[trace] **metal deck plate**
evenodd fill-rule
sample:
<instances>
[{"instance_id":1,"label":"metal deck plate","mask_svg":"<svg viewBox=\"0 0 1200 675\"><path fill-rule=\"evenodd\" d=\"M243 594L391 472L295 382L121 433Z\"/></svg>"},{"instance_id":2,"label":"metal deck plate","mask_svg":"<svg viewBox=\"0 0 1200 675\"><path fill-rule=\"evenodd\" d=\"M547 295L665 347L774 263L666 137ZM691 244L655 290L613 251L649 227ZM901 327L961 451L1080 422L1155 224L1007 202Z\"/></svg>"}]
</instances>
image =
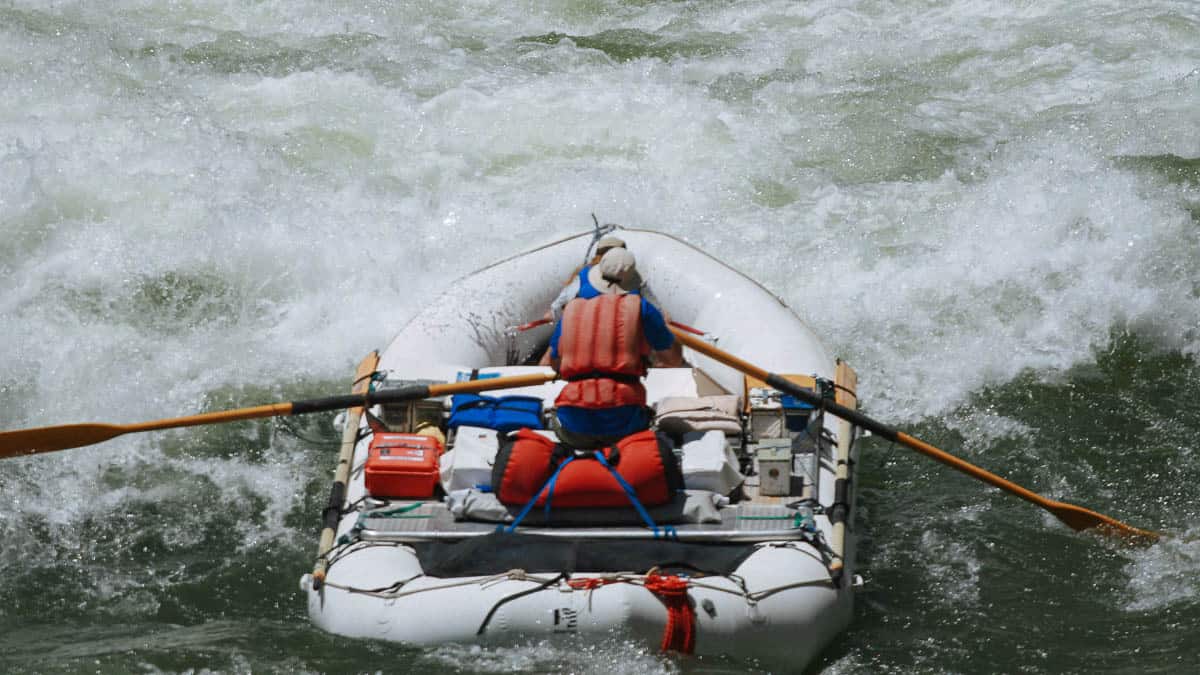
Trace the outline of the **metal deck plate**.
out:
<instances>
[{"instance_id":1,"label":"metal deck plate","mask_svg":"<svg viewBox=\"0 0 1200 675\"><path fill-rule=\"evenodd\" d=\"M493 523L456 521L444 504L437 502L412 502L395 504L363 514L360 518L360 535L363 539L377 541L415 541L462 538L483 535L496 531L497 525ZM782 505L743 503L721 509L722 522L718 524L682 524L673 526L679 539L697 541L764 541L806 538L806 530L802 528L802 515ZM552 536L607 539L616 538L644 539L655 535L649 528L621 526L597 527L539 527L520 527L523 532Z\"/></svg>"}]
</instances>

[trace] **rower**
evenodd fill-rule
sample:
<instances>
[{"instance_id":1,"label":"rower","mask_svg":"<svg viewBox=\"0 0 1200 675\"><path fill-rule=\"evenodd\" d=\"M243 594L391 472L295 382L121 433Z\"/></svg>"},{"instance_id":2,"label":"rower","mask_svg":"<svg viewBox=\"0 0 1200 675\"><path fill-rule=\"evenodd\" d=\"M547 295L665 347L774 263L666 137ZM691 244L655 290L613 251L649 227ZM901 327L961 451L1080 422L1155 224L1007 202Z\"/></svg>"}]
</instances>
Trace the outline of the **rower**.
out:
<instances>
[{"instance_id":1,"label":"rower","mask_svg":"<svg viewBox=\"0 0 1200 675\"><path fill-rule=\"evenodd\" d=\"M647 373L647 357L653 354L658 364L670 367L682 364L681 353L661 311L637 292L640 281L633 254L623 248L612 248L587 273L587 282L598 294L590 298L576 298L568 303L550 341L551 362L568 383L556 399L559 438L566 444L582 448L600 447L647 428L650 420L646 406L646 390L640 379Z\"/></svg>"}]
</instances>

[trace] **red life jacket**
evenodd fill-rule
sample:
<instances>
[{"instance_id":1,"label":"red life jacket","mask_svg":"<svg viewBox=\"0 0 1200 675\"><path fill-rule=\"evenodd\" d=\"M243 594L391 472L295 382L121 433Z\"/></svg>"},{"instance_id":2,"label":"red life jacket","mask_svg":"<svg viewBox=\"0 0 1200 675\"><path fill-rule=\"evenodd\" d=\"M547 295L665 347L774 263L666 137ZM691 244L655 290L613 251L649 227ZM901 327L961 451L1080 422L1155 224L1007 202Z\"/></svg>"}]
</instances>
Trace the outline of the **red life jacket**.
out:
<instances>
[{"instance_id":1,"label":"red life jacket","mask_svg":"<svg viewBox=\"0 0 1200 675\"><path fill-rule=\"evenodd\" d=\"M521 429L510 436L499 452L493 469L492 488L502 504L522 506L538 495L537 506L543 505L549 492L547 482L561 464L575 455L544 436L527 429ZM662 443L651 429L627 436L614 446L599 450L610 464L634 490L639 501L646 506L662 505L670 501L675 491L683 488L682 473L674 452L667 443ZM554 484L551 498L552 508L605 507L622 507L632 505L625 490L607 468L587 450L562 468Z\"/></svg>"},{"instance_id":2,"label":"red life jacket","mask_svg":"<svg viewBox=\"0 0 1200 675\"><path fill-rule=\"evenodd\" d=\"M631 294L605 294L589 299L575 299L568 304L564 311L558 349L561 360L559 372L568 382L556 399L556 406L570 406L594 409L631 405L646 405L646 391L639 378L646 374L645 359L651 351L642 328L640 296Z\"/></svg>"}]
</instances>

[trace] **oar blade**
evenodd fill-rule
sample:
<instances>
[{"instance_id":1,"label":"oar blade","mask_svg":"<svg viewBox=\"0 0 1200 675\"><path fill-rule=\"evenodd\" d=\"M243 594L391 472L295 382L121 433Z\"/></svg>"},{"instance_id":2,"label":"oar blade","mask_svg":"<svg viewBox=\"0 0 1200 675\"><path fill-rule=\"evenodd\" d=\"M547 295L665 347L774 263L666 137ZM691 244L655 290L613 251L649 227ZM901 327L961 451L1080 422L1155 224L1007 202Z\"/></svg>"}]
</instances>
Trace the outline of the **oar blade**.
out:
<instances>
[{"instance_id":1,"label":"oar blade","mask_svg":"<svg viewBox=\"0 0 1200 675\"><path fill-rule=\"evenodd\" d=\"M1150 545L1156 542L1160 537L1159 533L1139 529L1107 516L1076 505L1060 502L1056 502L1049 510L1061 521L1070 527L1078 531L1095 529L1099 533L1121 539L1133 544Z\"/></svg>"},{"instance_id":2,"label":"oar blade","mask_svg":"<svg viewBox=\"0 0 1200 675\"><path fill-rule=\"evenodd\" d=\"M5 458L49 452L85 446L105 441L127 432L126 426L88 423L0 432L0 458Z\"/></svg>"}]
</instances>

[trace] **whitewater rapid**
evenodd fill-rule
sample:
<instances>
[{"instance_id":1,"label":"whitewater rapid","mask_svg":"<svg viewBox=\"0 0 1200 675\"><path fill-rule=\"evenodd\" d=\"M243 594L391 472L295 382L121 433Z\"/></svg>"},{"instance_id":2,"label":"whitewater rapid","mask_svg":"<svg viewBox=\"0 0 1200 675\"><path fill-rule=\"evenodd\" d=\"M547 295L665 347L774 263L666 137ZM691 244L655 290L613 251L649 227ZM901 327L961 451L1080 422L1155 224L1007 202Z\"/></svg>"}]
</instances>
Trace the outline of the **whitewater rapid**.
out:
<instances>
[{"instance_id":1,"label":"whitewater rapid","mask_svg":"<svg viewBox=\"0 0 1200 675\"><path fill-rule=\"evenodd\" d=\"M896 424L938 423L986 441L1021 438L1031 427L1002 410L961 412L979 393L1024 382L1059 384L1109 350L1115 335L1136 334L1150 352L1200 356L1200 9L1192 2L1023 3L818 1L694 2L258 2L123 0L110 3L0 1L0 428L89 421L132 422L345 387L355 364L454 279L496 258L602 222L661 229L707 249L779 293L861 377L861 394L873 415ZM8 463L0 480L5 566L23 565L22 548L77 561L82 623L124 620L155 606L188 575L139 572L137 560L101 572L88 522L116 531L127 510L166 500L183 539L216 524L197 504L259 505L231 525L243 543L221 553L192 542L217 567L256 545L305 551L317 517L312 487L327 471L299 441L257 427L221 435L128 436L98 447ZM1131 562L1119 607L1135 609L1196 599L1200 552L1183 543ZM981 553L939 533L922 540L932 553L948 555L948 602L979 600ZM233 437L256 449L249 457L216 448ZM856 652L839 666L869 669L871 660ZM162 467L161 482L135 480L151 467ZM129 614L108 601L133 592ZM1077 484L1049 484L1070 495Z\"/></svg>"}]
</instances>

